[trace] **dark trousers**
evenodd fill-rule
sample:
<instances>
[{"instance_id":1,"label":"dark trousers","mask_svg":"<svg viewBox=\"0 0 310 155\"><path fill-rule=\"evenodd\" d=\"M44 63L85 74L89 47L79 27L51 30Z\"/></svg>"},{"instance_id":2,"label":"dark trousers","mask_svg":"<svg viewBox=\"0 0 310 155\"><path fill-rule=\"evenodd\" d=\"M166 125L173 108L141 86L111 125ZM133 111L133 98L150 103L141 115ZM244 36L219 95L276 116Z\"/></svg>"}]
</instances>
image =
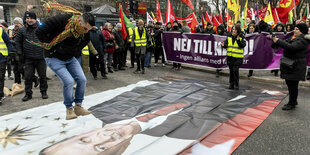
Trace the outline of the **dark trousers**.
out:
<instances>
[{"instance_id":1,"label":"dark trousers","mask_svg":"<svg viewBox=\"0 0 310 155\"><path fill-rule=\"evenodd\" d=\"M244 59L240 58L227 57L227 63L229 67L230 75L229 82L231 87L239 87L239 69L243 62L243 60Z\"/></svg>"},{"instance_id":2,"label":"dark trousers","mask_svg":"<svg viewBox=\"0 0 310 155\"><path fill-rule=\"evenodd\" d=\"M0 100L3 96L4 97L3 89L4 87L4 81L6 69L6 62L1 62L0 65Z\"/></svg>"},{"instance_id":3,"label":"dark trousers","mask_svg":"<svg viewBox=\"0 0 310 155\"><path fill-rule=\"evenodd\" d=\"M136 56L137 60L136 58L137 64L137 70L139 70L140 71L142 67L142 70L144 70L145 56L144 54L136 54Z\"/></svg>"},{"instance_id":4,"label":"dark trousers","mask_svg":"<svg viewBox=\"0 0 310 155\"><path fill-rule=\"evenodd\" d=\"M11 66L12 62L11 64L12 60L11 56L8 56L7 64L6 68L7 66L8 77L12 75L11 72L12 74L12 70Z\"/></svg>"},{"instance_id":5,"label":"dark trousers","mask_svg":"<svg viewBox=\"0 0 310 155\"><path fill-rule=\"evenodd\" d=\"M47 82L46 74L46 70L47 68L46 63L44 59L39 60L29 59L25 59L25 70L24 68L25 76L25 93L29 95L32 95L32 87L33 79L35 71L36 69L39 76L40 82L40 92L46 92L48 87Z\"/></svg>"},{"instance_id":6,"label":"dark trousers","mask_svg":"<svg viewBox=\"0 0 310 155\"><path fill-rule=\"evenodd\" d=\"M298 91L298 89L299 81L287 80L285 80L286 83L288 87L289 95L289 103L287 104L296 105L297 105Z\"/></svg>"},{"instance_id":7,"label":"dark trousers","mask_svg":"<svg viewBox=\"0 0 310 155\"><path fill-rule=\"evenodd\" d=\"M130 52L131 66L134 66L135 58L135 48L133 47L131 47L129 48Z\"/></svg>"},{"instance_id":8,"label":"dark trousers","mask_svg":"<svg viewBox=\"0 0 310 155\"><path fill-rule=\"evenodd\" d=\"M165 63L165 60L163 52L163 47L157 47L156 45L154 55L155 59L155 63L159 63L158 62L160 55L162 55L162 61L161 59L162 63Z\"/></svg>"},{"instance_id":9,"label":"dark trousers","mask_svg":"<svg viewBox=\"0 0 310 155\"><path fill-rule=\"evenodd\" d=\"M23 77L24 75L24 67L23 69L24 64L20 61L17 61L17 59L15 59L11 62L13 62L13 66L14 78L14 82L20 84L21 84L22 75Z\"/></svg>"},{"instance_id":10,"label":"dark trousers","mask_svg":"<svg viewBox=\"0 0 310 155\"><path fill-rule=\"evenodd\" d=\"M97 72L99 68L102 76L106 74L106 71L105 60L103 56L104 55L99 55L99 59L95 59L97 58L93 55L90 55L89 63L90 67L90 71L94 77L97 77Z\"/></svg>"},{"instance_id":11,"label":"dark trousers","mask_svg":"<svg viewBox=\"0 0 310 155\"><path fill-rule=\"evenodd\" d=\"M124 67L124 63L123 61L124 55L123 57L124 53L124 50L123 49L120 49L116 50L113 54L113 66L115 69L118 68Z\"/></svg>"}]
</instances>

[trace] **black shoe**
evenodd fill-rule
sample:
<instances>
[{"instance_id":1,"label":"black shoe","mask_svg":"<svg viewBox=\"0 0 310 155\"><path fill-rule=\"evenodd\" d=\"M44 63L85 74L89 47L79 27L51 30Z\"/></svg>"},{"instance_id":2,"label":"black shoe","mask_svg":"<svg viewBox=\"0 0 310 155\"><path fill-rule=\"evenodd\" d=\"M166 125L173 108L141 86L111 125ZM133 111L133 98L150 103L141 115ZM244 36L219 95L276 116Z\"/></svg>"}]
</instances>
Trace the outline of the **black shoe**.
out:
<instances>
[{"instance_id":1,"label":"black shoe","mask_svg":"<svg viewBox=\"0 0 310 155\"><path fill-rule=\"evenodd\" d=\"M97 76L94 76L94 80L97 80L98 79Z\"/></svg>"},{"instance_id":2,"label":"black shoe","mask_svg":"<svg viewBox=\"0 0 310 155\"><path fill-rule=\"evenodd\" d=\"M108 78L104 73L102 76L102 79L108 79Z\"/></svg>"},{"instance_id":3,"label":"black shoe","mask_svg":"<svg viewBox=\"0 0 310 155\"><path fill-rule=\"evenodd\" d=\"M10 80L14 80L14 79L11 74L10 76L9 74L8 79Z\"/></svg>"},{"instance_id":4,"label":"black shoe","mask_svg":"<svg viewBox=\"0 0 310 155\"><path fill-rule=\"evenodd\" d=\"M39 85L39 78L35 78L33 82L34 83L34 87L38 87Z\"/></svg>"},{"instance_id":5,"label":"black shoe","mask_svg":"<svg viewBox=\"0 0 310 155\"><path fill-rule=\"evenodd\" d=\"M113 73L113 71L110 67L108 70L109 73Z\"/></svg>"},{"instance_id":6,"label":"black shoe","mask_svg":"<svg viewBox=\"0 0 310 155\"><path fill-rule=\"evenodd\" d=\"M2 105L3 102L6 97L2 96L4 97L1 97L0 101L0 105Z\"/></svg>"},{"instance_id":7,"label":"black shoe","mask_svg":"<svg viewBox=\"0 0 310 155\"><path fill-rule=\"evenodd\" d=\"M239 86L235 86L234 88L235 90L239 90Z\"/></svg>"},{"instance_id":8,"label":"black shoe","mask_svg":"<svg viewBox=\"0 0 310 155\"><path fill-rule=\"evenodd\" d=\"M234 89L234 86L230 85L228 89Z\"/></svg>"},{"instance_id":9,"label":"black shoe","mask_svg":"<svg viewBox=\"0 0 310 155\"><path fill-rule=\"evenodd\" d=\"M296 105L289 104L285 104L282 108L282 110L286 110L285 111L294 109L296 106Z\"/></svg>"},{"instance_id":10,"label":"black shoe","mask_svg":"<svg viewBox=\"0 0 310 155\"><path fill-rule=\"evenodd\" d=\"M252 74L248 74L248 77L254 76Z\"/></svg>"},{"instance_id":11,"label":"black shoe","mask_svg":"<svg viewBox=\"0 0 310 155\"><path fill-rule=\"evenodd\" d=\"M118 71L118 68L114 67L114 70L115 72Z\"/></svg>"},{"instance_id":12,"label":"black shoe","mask_svg":"<svg viewBox=\"0 0 310 155\"><path fill-rule=\"evenodd\" d=\"M278 76L278 72L274 72L274 76L277 77Z\"/></svg>"},{"instance_id":13,"label":"black shoe","mask_svg":"<svg viewBox=\"0 0 310 155\"><path fill-rule=\"evenodd\" d=\"M46 92L42 92L41 95L42 95L42 99L48 99L48 96Z\"/></svg>"},{"instance_id":14,"label":"black shoe","mask_svg":"<svg viewBox=\"0 0 310 155\"><path fill-rule=\"evenodd\" d=\"M138 69L133 72L135 74L139 74L141 70L138 70Z\"/></svg>"},{"instance_id":15,"label":"black shoe","mask_svg":"<svg viewBox=\"0 0 310 155\"><path fill-rule=\"evenodd\" d=\"M32 99L32 95L28 94L27 94L22 98L22 102L23 100L24 102L29 100Z\"/></svg>"}]
</instances>

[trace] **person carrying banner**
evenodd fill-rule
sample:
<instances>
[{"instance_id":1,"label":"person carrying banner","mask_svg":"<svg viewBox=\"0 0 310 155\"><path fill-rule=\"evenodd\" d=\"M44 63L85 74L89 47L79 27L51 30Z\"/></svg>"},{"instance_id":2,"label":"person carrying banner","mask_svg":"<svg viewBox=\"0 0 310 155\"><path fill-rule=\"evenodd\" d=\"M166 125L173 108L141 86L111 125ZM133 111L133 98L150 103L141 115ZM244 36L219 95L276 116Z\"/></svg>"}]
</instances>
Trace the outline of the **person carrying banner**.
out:
<instances>
[{"instance_id":1,"label":"person carrying banner","mask_svg":"<svg viewBox=\"0 0 310 155\"><path fill-rule=\"evenodd\" d=\"M142 27L144 26L144 21L140 19L138 22L138 27L135 28L133 35L133 39L131 45L131 47L135 47L135 51L137 63L137 68L134 72L135 74L140 73L141 69L142 69L142 71L141 73L144 74L145 72L144 64L145 59L145 55L147 46L147 42L150 40L150 36L146 29L146 28Z\"/></svg>"},{"instance_id":2,"label":"person carrying banner","mask_svg":"<svg viewBox=\"0 0 310 155\"><path fill-rule=\"evenodd\" d=\"M221 45L223 48L227 48L227 63L229 67L230 74L229 83L229 89L232 89L239 90L239 68L243 63L244 52L243 49L246 45L246 42L243 35L242 34L241 27L238 25L236 25L232 27L232 29L231 34L229 34L225 42L222 42Z\"/></svg>"},{"instance_id":3,"label":"person carrying banner","mask_svg":"<svg viewBox=\"0 0 310 155\"><path fill-rule=\"evenodd\" d=\"M282 107L282 110L291 110L295 108L298 104L297 100L298 96L298 89L299 81L305 81L307 63L308 45L310 41L310 36L308 33L308 26L304 23L298 23L295 28L293 36L285 40L280 39L275 36L270 37L274 43L272 46L274 48L280 47L284 49L284 52L280 64L280 70L281 72L280 77L285 80L289 93L289 102Z\"/></svg>"},{"instance_id":4,"label":"person carrying banner","mask_svg":"<svg viewBox=\"0 0 310 155\"><path fill-rule=\"evenodd\" d=\"M169 31L174 32L182 32L181 28L179 26L177 21L174 21L173 24L173 26L171 30ZM171 69L181 70L181 63L173 63L173 68Z\"/></svg>"}]
</instances>

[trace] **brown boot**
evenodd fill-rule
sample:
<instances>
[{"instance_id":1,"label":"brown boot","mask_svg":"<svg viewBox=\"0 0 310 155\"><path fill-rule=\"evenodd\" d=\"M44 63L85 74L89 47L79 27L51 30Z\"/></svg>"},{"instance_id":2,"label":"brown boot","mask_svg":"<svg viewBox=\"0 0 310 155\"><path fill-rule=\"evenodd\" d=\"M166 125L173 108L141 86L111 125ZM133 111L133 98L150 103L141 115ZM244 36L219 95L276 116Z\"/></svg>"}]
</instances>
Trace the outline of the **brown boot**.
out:
<instances>
[{"instance_id":1,"label":"brown boot","mask_svg":"<svg viewBox=\"0 0 310 155\"><path fill-rule=\"evenodd\" d=\"M73 109L74 108L69 108L71 109L67 109L66 120L74 119L78 117L75 113Z\"/></svg>"},{"instance_id":2,"label":"brown boot","mask_svg":"<svg viewBox=\"0 0 310 155\"><path fill-rule=\"evenodd\" d=\"M91 111L89 111L78 105L75 105L74 107L74 111L77 116L81 116L80 115L82 116L87 115L91 113Z\"/></svg>"}]
</instances>

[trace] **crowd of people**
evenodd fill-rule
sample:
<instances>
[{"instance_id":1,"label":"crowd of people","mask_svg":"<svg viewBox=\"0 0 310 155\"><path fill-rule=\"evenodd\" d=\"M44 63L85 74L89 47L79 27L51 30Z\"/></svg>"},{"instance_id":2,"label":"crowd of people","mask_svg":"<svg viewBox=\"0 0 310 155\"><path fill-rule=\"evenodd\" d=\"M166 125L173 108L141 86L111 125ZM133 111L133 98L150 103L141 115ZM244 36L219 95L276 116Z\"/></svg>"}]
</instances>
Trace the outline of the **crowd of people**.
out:
<instances>
[{"instance_id":1,"label":"crowd of people","mask_svg":"<svg viewBox=\"0 0 310 155\"><path fill-rule=\"evenodd\" d=\"M164 25L160 22L152 23L154 22L146 23L141 19L131 21L134 28L127 28L127 37L122 36L122 23L111 23L107 22L103 27L96 27L94 16L89 13L85 13L77 18L77 22L76 35L68 35L69 32L65 31L68 24L72 24L68 20L76 17L72 14L68 13L62 14L48 18L42 25L38 24L36 14L27 10L23 18L16 17L13 22L13 28L9 29L6 23L1 24L2 33L0 36L0 89L3 90L6 71L9 78L19 85L25 79L25 95L21 101L27 101L32 99L32 87L40 85L40 91L43 100L48 98L47 91L48 87L46 74L47 66L53 70L58 78L63 82L63 88L64 104L68 110L67 113L67 119L73 119L80 115L86 115L90 113L88 110L83 109L81 105L84 98L84 94L86 86L86 78L84 73L90 71L94 79L98 79L98 70L103 79L108 79L108 75L118 71L126 70L127 67L135 68L134 74L146 74L145 68L151 68L152 56L154 54L154 62L153 67L157 67L161 58L161 66L166 66L162 42L162 32L171 32L192 33L186 21L179 22L177 21ZM215 30L212 23L207 23L205 27L200 23L196 26L195 33L212 34L227 36L227 40L222 43L222 47L227 49L227 62L230 72L229 85L229 89L239 89L239 68L242 64L243 60L243 49L246 45L244 37L247 34L265 32L282 32L284 33L294 31L294 39L301 35L295 34L296 29L301 30L304 37L309 31L310 18L305 21L298 21L298 24L290 24L278 23L273 27L262 20L257 24L247 19L248 23L247 29L241 29L241 22L238 21L232 28L231 32L228 32L225 25L219 25ZM291 109L297 104L298 88L298 81L303 79L302 74L297 78L290 78L287 68L283 67L281 62L280 70L282 78L286 79L290 94L290 105L283 109ZM289 41L281 43L281 39L274 39L274 47L280 47L284 48L284 55L290 57L291 54L286 54L293 47L286 45L292 43ZM66 37L49 48L38 46L32 42L51 43L58 39L60 35ZM303 62L304 53L297 58L293 53L293 58L298 62ZM173 63L172 69L181 70L181 63ZM5 97L2 90L0 93L0 105ZM127 66L127 54L129 50L130 56L130 66ZM253 76L253 70L249 70L248 78ZM220 75L220 69L216 69L216 78ZM272 70L275 76L278 76L279 70ZM305 78L310 79L310 68ZM75 84L76 92L73 98L73 88ZM300 70L304 69L307 66L303 65ZM11 72L13 65L14 77ZM77 103L73 108L72 102ZM307 32L303 30L300 28L306 28Z\"/></svg>"}]
</instances>

